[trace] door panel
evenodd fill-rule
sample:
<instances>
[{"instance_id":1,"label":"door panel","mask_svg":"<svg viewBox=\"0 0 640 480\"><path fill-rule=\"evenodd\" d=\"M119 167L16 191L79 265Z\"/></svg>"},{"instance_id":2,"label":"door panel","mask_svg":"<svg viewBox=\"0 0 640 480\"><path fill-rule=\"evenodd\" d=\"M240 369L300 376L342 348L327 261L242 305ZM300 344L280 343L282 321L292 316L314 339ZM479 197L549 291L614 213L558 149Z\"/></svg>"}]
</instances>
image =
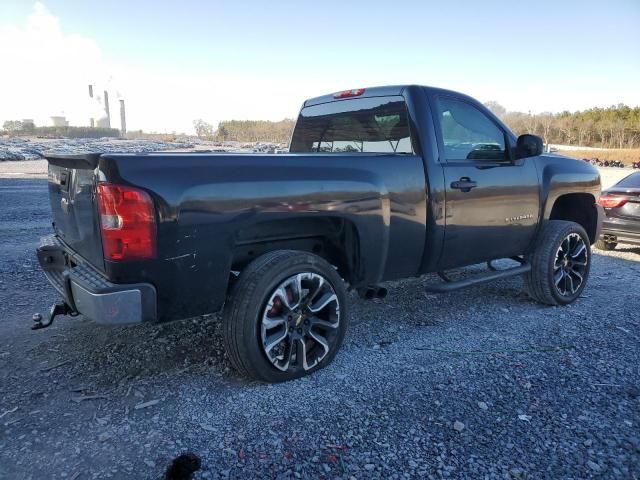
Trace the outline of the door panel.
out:
<instances>
[{"instance_id":1,"label":"door panel","mask_svg":"<svg viewBox=\"0 0 640 480\"><path fill-rule=\"evenodd\" d=\"M531 243L535 234L540 210L539 199L539 182L534 159L513 161L510 149L510 135L483 107L473 104L467 98L459 98L454 95L443 95L434 97L437 136L445 180L445 211L446 221L444 247L439 266L443 269L476 263L492 259L519 255L525 252Z\"/></svg>"},{"instance_id":2,"label":"door panel","mask_svg":"<svg viewBox=\"0 0 640 480\"><path fill-rule=\"evenodd\" d=\"M446 221L444 250L440 265L443 269L476 263L492 259L512 256L521 254L527 249L535 234L539 212L539 189L536 169L534 159L528 159L520 165L502 165L486 166L451 163L444 165L446 188ZM469 191L453 188L452 184L465 176L478 185Z\"/></svg>"}]
</instances>

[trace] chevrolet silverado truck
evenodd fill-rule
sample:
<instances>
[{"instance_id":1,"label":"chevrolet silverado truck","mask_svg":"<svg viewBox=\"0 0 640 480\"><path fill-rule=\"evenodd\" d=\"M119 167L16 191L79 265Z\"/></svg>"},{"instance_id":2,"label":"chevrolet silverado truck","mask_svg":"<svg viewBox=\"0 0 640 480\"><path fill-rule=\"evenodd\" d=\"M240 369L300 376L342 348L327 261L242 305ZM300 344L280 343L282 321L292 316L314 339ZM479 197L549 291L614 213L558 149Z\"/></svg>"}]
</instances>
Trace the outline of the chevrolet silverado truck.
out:
<instances>
[{"instance_id":1,"label":"chevrolet silverado truck","mask_svg":"<svg viewBox=\"0 0 640 480\"><path fill-rule=\"evenodd\" d=\"M543 153L541 138L527 134L517 137L480 102L457 92L422 86L391 86L344 91L307 100L300 109L287 154L174 153L49 155L48 181L54 234L43 239L37 254L42 269L64 300L51 308L48 320L36 319L35 329L49 325L57 314L81 314L101 324L120 325L193 317L222 310L224 344L232 365L243 375L272 383L306 375L328 365L339 351L349 322L346 290L355 288L365 299L386 294L381 282L437 272L441 278L426 288L440 293L500 278L522 275L531 298L546 305L565 305L577 299L585 288L591 264L591 245L598 239L602 216L599 172L585 162ZM487 272L456 279L447 272L459 267L487 263Z\"/></svg>"}]
</instances>

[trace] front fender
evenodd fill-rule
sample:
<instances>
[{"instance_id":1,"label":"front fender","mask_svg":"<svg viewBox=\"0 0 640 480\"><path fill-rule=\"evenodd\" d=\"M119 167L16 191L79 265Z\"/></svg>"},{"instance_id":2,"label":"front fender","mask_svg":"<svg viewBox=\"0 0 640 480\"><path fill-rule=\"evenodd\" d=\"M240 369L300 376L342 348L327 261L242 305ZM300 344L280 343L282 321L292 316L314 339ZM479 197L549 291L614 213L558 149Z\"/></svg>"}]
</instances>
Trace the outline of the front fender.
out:
<instances>
[{"instance_id":1,"label":"front fender","mask_svg":"<svg viewBox=\"0 0 640 480\"><path fill-rule=\"evenodd\" d=\"M601 179L598 170L589 163L567 157L552 155L543 155L536 159L541 181L541 209L543 220L548 220L556 202L562 195L580 193L591 194L595 205L601 193Z\"/></svg>"}]
</instances>

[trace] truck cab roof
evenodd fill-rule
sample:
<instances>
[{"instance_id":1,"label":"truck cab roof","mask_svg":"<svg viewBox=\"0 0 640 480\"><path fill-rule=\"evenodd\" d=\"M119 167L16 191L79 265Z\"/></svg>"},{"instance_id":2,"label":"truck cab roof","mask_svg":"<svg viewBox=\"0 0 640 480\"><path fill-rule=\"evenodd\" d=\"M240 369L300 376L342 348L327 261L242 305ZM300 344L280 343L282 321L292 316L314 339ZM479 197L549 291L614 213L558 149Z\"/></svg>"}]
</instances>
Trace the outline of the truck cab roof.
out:
<instances>
[{"instance_id":1,"label":"truck cab roof","mask_svg":"<svg viewBox=\"0 0 640 480\"><path fill-rule=\"evenodd\" d=\"M340 92L335 92L308 99L304 102L303 107L306 107L331 102L343 100L347 98L359 98L402 95L407 88L419 88L430 91L433 93L443 93L454 94L457 96L465 98L477 103L475 99L459 92L434 87L410 84L405 85L380 86L372 87L367 87L351 91L363 90L363 92L356 95L341 97L337 96ZM350 90L346 90L348 93Z\"/></svg>"}]
</instances>

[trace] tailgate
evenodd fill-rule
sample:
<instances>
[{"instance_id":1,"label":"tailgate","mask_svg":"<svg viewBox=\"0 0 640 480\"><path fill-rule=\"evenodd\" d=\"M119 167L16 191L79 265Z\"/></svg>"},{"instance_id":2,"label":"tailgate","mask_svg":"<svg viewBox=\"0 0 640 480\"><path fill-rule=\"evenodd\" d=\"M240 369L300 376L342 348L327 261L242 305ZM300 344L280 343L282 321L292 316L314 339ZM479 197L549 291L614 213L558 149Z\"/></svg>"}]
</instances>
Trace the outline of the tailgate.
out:
<instances>
[{"instance_id":1,"label":"tailgate","mask_svg":"<svg viewBox=\"0 0 640 480\"><path fill-rule=\"evenodd\" d=\"M104 271L104 262L100 229L98 222L98 214L95 199L95 185L96 181L94 171L98 162L100 154L89 154L85 155L48 155L48 179L49 195L52 212L54 229L59 238L69 247L100 270Z\"/></svg>"}]
</instances>

